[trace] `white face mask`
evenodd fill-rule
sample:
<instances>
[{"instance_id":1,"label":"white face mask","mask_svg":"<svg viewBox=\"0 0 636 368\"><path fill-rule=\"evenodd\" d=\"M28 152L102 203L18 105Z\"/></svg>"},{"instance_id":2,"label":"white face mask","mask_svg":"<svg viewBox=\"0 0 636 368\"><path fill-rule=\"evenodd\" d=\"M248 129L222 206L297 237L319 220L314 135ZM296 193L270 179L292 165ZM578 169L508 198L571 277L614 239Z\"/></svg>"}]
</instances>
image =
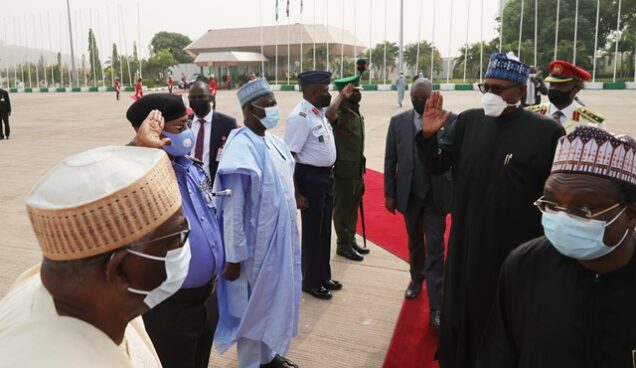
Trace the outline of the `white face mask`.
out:
<instances>
[{"instance_id":1,"label":"white face mask","mask_svg":"<svg viewBox=\"0 0 636 368\"><path fill-rule=\"evenodd\" d=\"M136 294L145 295L144 302L151 309L177 292L181 287L188 273L191 254L189 239L185 243L181 248L171 250L167 252L165 257L159 257L153 256L127 249L128 252L143 258L165 262L166 278L158 287L150 291L140 290L128 287L128 291Z\"/></svg>"},{"instance_id":2,"label":"white face mask","mask_svg":"<svg viewBox=\"0 0 636 368\"><path fill-rule=\"evenodd\" d=\"M607 222L598 220L581 220L573 218L564 212L550 213L544 212L542 215L542 223L546 237L559 252L565 256L580 260L590 260L599 258L610 253L623 242L629 233L628 228L619 242L613 245L606 245L603 240L605 233L605 229L620 217L625 211L627 206L620 212L613 219Z\"/></svg>"},{"instance_id":3,"label":"white face mask","mask_svg":"<svg viewBox=\"0 0 636 368\"><path fill-rule=\"evenodd\" d=\"M515 104L509 104L500 96L494 94L490 92L486 92L488 93L483 94L481 101L486 116L495 117L499 117L503 112L506 108L510 106L519 107L521 103L520 101Z\"/></svg>"}]
</instances>

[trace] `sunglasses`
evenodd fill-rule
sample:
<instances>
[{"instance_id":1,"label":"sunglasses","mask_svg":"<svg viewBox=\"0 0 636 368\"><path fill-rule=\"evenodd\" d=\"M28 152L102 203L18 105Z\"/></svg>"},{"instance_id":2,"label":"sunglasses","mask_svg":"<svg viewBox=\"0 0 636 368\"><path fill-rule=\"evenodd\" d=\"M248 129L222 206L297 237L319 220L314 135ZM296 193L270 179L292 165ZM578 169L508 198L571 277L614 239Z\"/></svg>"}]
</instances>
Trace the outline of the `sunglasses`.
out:
<instances>
[{"instance_id":1,"label":"sunglasses","mask_svg":"<svg viewBox=\"0 0 636 368\"><path fill-rule=\"evenodd\" d=\"M519 85L515 85L505 86L495 84L493 85L486 83L481 83L477 85L479 89L482 94L488 93L488 92L492 93L496 95L501 95L505 90L516 87L519 87Z\"/></svg>"}]
</instances>

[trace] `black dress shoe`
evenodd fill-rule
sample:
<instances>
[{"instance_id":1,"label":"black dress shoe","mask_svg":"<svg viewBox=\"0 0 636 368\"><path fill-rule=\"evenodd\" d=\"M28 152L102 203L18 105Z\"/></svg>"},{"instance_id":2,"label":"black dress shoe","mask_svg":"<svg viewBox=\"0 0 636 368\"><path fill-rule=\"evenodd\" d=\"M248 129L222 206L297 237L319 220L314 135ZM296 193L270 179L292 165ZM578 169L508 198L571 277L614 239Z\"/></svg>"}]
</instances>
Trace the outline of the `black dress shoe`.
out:
<instances>
[{"instance_id":1,"label":"black dress shoe","mask_svg":"<svg viewBox=\"0 0 636 368\"><path fill-rule=\"evenodd\" d=\"M365 248L361 247L355 243L352 246L352 248L360 254L363 255L367 254L370 252L369 248Z\"/></svg>"},{"instance_id":2,"label":"black dress shoe","mask_svg":"<svg viewBox=\"0 0 636 368\"><path fill-rule=\"evenodd\" d=\"M320 288L303 288L302 291L311 295L316 298L320 299L327 300L332 298L332 296L329 290L328 290L323 287L318 287Z\"/></svg>"},{"instance_id":3,"label":"black dress shoe","mask_svg":"<svg viewBox=\"0 0 636 368\"><path fill-rule=\"evenodd\" d=\"M410 300L414 299L420 294L422 286L422 281L411 281L405 293L405 298Z\"/></svg>"},{"instance_id":4,"label":"black dress shoe","mask_svg":"<svg viewBox=\"0 0 636 368\"><path fill-rule=\"evenodd\" d=\"M354 261L362 261L364 258L357 252L353 249L348 249L350 250L342 251L337 251L336 253L341 256Z\"/></svg>"},{"instance_id":5,"label":"black dress shoe","mask_svg":"<svg viewBox=\"0 0 636 368\"><path fill-rule=\"evenodd\" d=\"M438 329L440 328L441 320L441 311L439 310L431 310L430 313L430 324L433 328Z\"/></svg>"},{"instance_id":6,"label":"black dress shoe","mask_svg":"<svg viewBox=\"0 0 636 368\"><path fill-rule=\"evenodd\" d=\"M339 281L335 280L332 279L322 283L323 287L328 290L341 290L343 286Z\"/></svg>"}]
</instances>

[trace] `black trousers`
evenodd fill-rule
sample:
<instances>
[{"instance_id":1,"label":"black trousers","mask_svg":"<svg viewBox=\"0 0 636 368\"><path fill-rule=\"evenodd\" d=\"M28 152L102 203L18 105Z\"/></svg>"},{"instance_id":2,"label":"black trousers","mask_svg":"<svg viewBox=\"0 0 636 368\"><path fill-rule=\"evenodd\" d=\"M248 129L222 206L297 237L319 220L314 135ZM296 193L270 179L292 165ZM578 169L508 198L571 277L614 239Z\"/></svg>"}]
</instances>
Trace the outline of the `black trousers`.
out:
<instances>
[{"instance_id":1,"label":"black trousers","mask_svg":"<svg viewBox=\"0 0 636 368\"><path fill-rule=\"evenodd\" d=\"M212 94L214 95L211 95L212 99L212 109L215 110L216 110L216 94Z\"/></svg>"},{"instance_id":2,"label":"black trousers","mask_svg":"<svg viewBox=\"0 0 636 368\"><path fill-rule=\"evenodd\" d=\"M0 112L0 137L9 137L10 135L9 115L5 112ZM4 131L3 128L3 124L4 126Z\"/></svg>"},{"instance_id":3,"label":"black trousers","mask_svg":"<svg viewBox=\"0 0 636 368\"><path fill-rule=\"evenodd\" d=\"M331 226L333 206L333 176L332 169L301 164L297 164L295 174L299 192L306 197L309 203L309 208L301 211L302 229L301 247L302 253L301 261L303 281L303 288L319 288L325 282L331 279L330 257L331 249Z\"/></svg>"},{"instance_id":4,"label":"black trousers","mask_svg":"<svg viewBox=\"0 0 636 368\"><path fill-rule=\"evenodd\" d=\"M444 235L446 224L446 215L443 210L436 207L429 191L426 199L422 199L411 197L404 215L408 237L409 259L411 277L413 281L421 282L426 279L430 309L440 309L443 289L444 257Z\"/></svg>"},{"instance_id":5,"label":"black trousers","mask_svg":"<svg viewBox=\"0 0 636 368\"><path fill-rule=\"evenodd\" d=\"M146 330L151 339L164 368L208 368L214 334L218 320L218 306L215 283L210 284L212 285L189 289L181 289L175 294L144 314L143 318Z\"/></svg>"}]
</instances>

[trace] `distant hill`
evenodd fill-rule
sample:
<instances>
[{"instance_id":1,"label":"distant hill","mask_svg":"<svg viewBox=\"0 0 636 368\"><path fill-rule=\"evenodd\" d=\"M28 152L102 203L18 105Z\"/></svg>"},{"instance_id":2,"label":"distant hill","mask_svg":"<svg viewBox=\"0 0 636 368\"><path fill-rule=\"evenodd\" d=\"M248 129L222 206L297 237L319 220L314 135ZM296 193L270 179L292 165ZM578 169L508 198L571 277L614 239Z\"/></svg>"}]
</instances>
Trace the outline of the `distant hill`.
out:
<instances>
[{"instance_id":1,"label":"distant hill","mask_svg":"<svg viewBox=\"0 0 636 368\"><path fill-rule=\"evenodd\" d=\"M8 44L4 41L0 39L0 67L5 68L5 60L7 60L11 69L15 63L19 64L23 62L29 62L36 63L42 57L46 58L48 66L49 65L56 63L57 53L49 50L43 50ZM71 59L70 55L62 53L62 62L65 64L69 64ZM80 62L81 58L76 57L76 63Z\"/></svg>"}]
</instances>

